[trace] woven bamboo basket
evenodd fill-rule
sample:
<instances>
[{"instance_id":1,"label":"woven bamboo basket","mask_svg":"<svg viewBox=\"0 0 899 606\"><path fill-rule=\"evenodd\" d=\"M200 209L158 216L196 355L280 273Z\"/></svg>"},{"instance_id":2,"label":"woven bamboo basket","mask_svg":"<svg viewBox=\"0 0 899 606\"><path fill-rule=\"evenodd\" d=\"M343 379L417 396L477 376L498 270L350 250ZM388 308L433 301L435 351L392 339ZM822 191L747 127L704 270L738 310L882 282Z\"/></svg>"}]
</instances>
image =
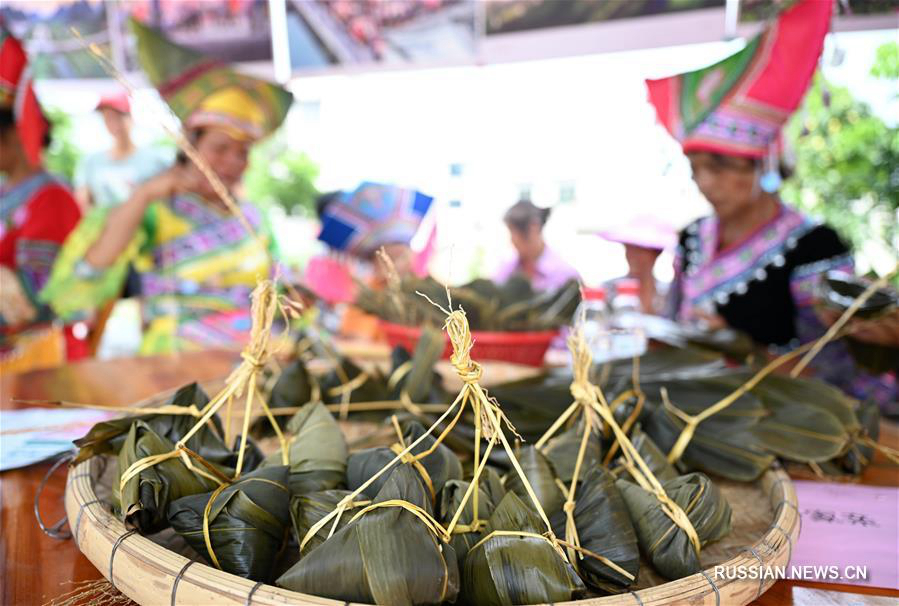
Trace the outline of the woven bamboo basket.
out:
<instances>
[{"instance_id":1,"label":"woven bamboo basket","mask_svg":"<svg viewBox=\"0 0 899 606\"><path fill-rule=\"evenodd\" d=\"M290 591L238 577L186 557L126 527L97 493L103 492L100 480L106 461L96 458L81 463L69 471L65 495L65 507L74 540L78 547L117 589L141 605L295 605L350 606L344 602ZM688 603L697 606L742 606L752 602L775 582L769 575L759 574L740 579L716 578L714 566L741 567L747 570L788 565L801 524L797 507L797 497L791 481L783 469L777 467L768 470L758 481L750 484L715 480L733 508L734 528L728 537L703 549L700 559L705 571L668 583L647 566L641 568L637 587L631 592L564 603L570 606L665 606Z\"/></svg>"}]
</instances>

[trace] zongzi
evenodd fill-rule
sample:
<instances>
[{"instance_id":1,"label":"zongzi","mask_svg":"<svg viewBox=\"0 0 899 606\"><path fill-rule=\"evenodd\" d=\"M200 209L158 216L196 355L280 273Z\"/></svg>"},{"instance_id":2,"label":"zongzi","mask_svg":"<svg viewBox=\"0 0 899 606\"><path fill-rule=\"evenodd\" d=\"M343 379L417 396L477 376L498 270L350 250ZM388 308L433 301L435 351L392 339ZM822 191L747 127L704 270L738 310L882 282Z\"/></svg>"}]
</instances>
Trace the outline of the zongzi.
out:
<instances>
[{"instance_id":1,"label":"zongzi","mask_svg":"<svg viewBox=\"0 0 899 606\"><path fill-rule=\"evenodd\" d=\"M612 593L621 592L634 583L640 566L640 560L637 539L627 508L618 488L614 476L603 468L597 466L592 468L584 475L575 495L574 519L580 546L590 552L606 558L627 574L588 554L577 554L574 564L581 578L592 588ZM553 519L554 533L570 543L573 538L566 535L566 515L560 511Z\"/></svg>"},{"instance_id":2,"label":"zongzi","mask_svg":"<svg viewBox=\"0 0 899 606\"><path fill-rule=\"evenodd\" d=\"M278 554L283 546L290 520L289 507L288 466L271 466L249 473L217 493L197 494L180 498L169 505L168 516L172 527L200 554L223 571L257 581L269 581ZM204 515L208 521L208 539L213 551L207 548L207 537L204 531Z\"/></svg>"},{"instance_id":3,"label":"zongzi","mask_svg":"<svg viewBox=\"0 0 899 606\"><path fill-rule=\"evenodd\" d=\"M668 462L666 457L652 439L638 427L633 428L630 438L631 442L639 455L649 468L652 473L661 483L679 476L677 472L672 465Z\"/></svg>"},{"instance_id":4,"label":"zongzi","mask_svg":"<svg viewBox=\"0 0 899 606\"><path fill-rule=\"evenodd\" d=\"M548 459L538 450L533 446L529 445L521 448L516 455L522 470L535 494L540 505L548 517L561 508L564 501L564 496L560 487L554 470ZM507 474L503 484L507 490L516 493L528 506L535 508L519 474L514 469Z\"/></svg>"},{"instance_id":5,"label":"zongzi","mask_svg":"<svg viewBox=\"0 0 899 606\"><path fill-rule=\"evenodd\" d=\"M373 603L384 606L416 606L455 601L459 586L458 566L453 548L436 536L423 519L408 509L396 504L401 502L428 516L434 515L430 498L414 470L405 464L394 470L374 501L385 506L361 509L352 521L311 551L277 580L277 585L293 590L351 602Z\"/></svg>"},{"instance_id":6,"label":"zongzi","mask_svg":"<svg viewBox=\"0 0 899 606\"><path fill-rule=\"evenodd\" d=\"M83 437L74 442L79 449L73 465L97 455L118 453L133 423L139 420L159 436L173 443L178 441L192 429L197 419L192 415L160 414L150 414L137 416L127 416L98 423ZM215 415L210 419L211 423L203 426L187 441L186 446L209 461L228 466L234 466L234 454L222 440L223 430L219 417ZM209 397L197 383L191 383L179 389L175 394L169 404L173 406L189 407L193 405L200 409L209 403Z\"/></svg>"},{"instance_id":7,"label":"zongzi","mask_svg":"<svg viewBox=\"0 0 899 606\"><path fill-rule=\"evenodd\" d=\"M617 485L628 509L641 549L659 573L670 579L677 579L701 571L699 554L690 540L686 531L677 525L664 511L656 495L635 484L618 479ZM696 533L701 546L721 538L731 531L731 509L721 492L708 477L701 473L691 473L665 482L663 486L667 496L685 512Z\"/></svg>"},{"instance_id":8,"label":"zongzi","mask_svg":"<svg viewBox=\"0 0 899 606\"><path fill-rule=\"evenodd\" d=\"M288 461L290 469L289 487L293 496L340 487L344 481L347 462L347 448L344 436L333 416L321 402L307 403L291 418L286 427L289 436ZM282 460L280 450L263 461L263 467L282 465Z\"/></svg>"},{"instance_id":9,"label":"zongzi","mask_svg":"<svg viewBox=\"0 0 899 606\"><path fill-rule=\"evenodd\" d=\"M436 439L433 435L428 435L414 447L400 465L407 465L416 470L420 479L430 494L432 502L448 480L462 480L462 467L457 455L443 444L439 444L433 452L412 463L412 457L422 454L434 446ZM420 423L413 421L405 424L401 443L394 445L393 449L382 447L367 449L353 453L349 457L347 467L347 485L353 491L361 486L395 458L397 454L423 436L427 432ZM393 470L391 469L380 476L363 491L372 499L380 492Z\"/></svg>"},{"instance_id":10,"label":"zongzi","mask_svg":"<svg viewBox=\"0 0 899 606\"><path fill-rule=\"evenodd\" d=\"M468 603L474 606L506 606L563 602L579 596L586 588L569 563L544 535L546 529L540 518L512 491L505 495L485 526L483 538L471 548L465 560L463 592Z\"/></svg>"},{"instance_id":11,"label":"zongzi","mask_svg":"<svg viewBox=\"0 0 899 606\"><path fill-rule=\"evenodd\" d=\"M583 424L580 422L567 430L547 441L542 451L551 464L558 478L567 485L571 484L583 435ZM599 436L597 432L591 430L587 443L580 473L583 477L584 470L593 468L599 464L601 457L601 445Z\"/></svg>"},{"instance_id":12,"label":"zongzi","mask_svg":"<svg viewBox=\"0 0 899 606\"><path fill-rule=\"evenodd\" d=\"M351 491L336 489L315 492L291 498L291 517L298 543L302 541L311 528L335 509L342 499L350 495ZM359 497L348 506L345 511L338 519L336 529L343 528L355 512L361 507L369 505L372 501L360 500L365 497ZM331 529L331 523L314 534L304 547L303 552L307 553L325 541Z\"/></svg>"},{"instance_id":13,"label":"zongzi","mask_svg":"<svg viewBox=\"0 0 899 606\"><path fill-rule=\"evenodd\" d=\"M120 496L122 516L126 524L135 526L144 534L152 534L168 526L166 512L169 504L181 497L206 492L215 488L215 482L187 468L180 458L170 458L143 469L123 485ZM118 454L119 473L124 474L135 462L149 456L166 454L173 451L175 444L159 436L143 421L134 421Z\"/></svg>"}]
</instances>

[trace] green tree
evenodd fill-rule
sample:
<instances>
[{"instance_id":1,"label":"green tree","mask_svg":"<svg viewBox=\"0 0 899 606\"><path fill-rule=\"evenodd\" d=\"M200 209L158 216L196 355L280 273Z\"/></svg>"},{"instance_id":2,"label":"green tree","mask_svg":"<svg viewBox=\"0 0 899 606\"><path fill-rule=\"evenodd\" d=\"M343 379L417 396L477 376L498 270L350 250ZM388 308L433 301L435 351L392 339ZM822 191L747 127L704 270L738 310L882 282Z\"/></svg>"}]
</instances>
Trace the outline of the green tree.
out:
<instances>
[{"instance_id":1,"label":"green tree","mask_svg":"<svg viewBox=\"0 0 899 606\"><path fill-rule=\"evenodd\" d=\"M899 243L899 128L889 125L873 113L867 105L856 100L848 89L831 85L819 74L805 100L803 110L797 113L787 128L787 134L796 152L796 178L786 184L783 194L785 199L826 221L851 243L862 270L869 271L879 265L882 269L891 257L894 264ZM871 71L874 76L896 81L896 44L881 46L877 61Z\"/></svg>"},{"instance_id":2,"label":"green tree","mask_svg":"<svg viewBox=\"0 0 899 606\"><path fill-rule=\"evenodd\" d=\"M71 117L63 110L52 107L44 107L45 114L51 124L51 145L45 150L44 163L48 171L66 180L71 183L74 177L74 173L82 155L78 147L74 142L73 127Z\"/></svg>"},{"instance_id":3,"label":"green tree","mask_svg":"<svg viewBox=\"0 0 899 606\"><path fill-rule=\"evenodd\" d=\"M304 153L294 151L289 149L282 138L276 137L269 141L257 146L251 153L249 166L244 180L248 198L259 205L279 205L291 214L313 214L318 193L314 183L319 171L317 165Z\"/></svg>"}]
</instances>

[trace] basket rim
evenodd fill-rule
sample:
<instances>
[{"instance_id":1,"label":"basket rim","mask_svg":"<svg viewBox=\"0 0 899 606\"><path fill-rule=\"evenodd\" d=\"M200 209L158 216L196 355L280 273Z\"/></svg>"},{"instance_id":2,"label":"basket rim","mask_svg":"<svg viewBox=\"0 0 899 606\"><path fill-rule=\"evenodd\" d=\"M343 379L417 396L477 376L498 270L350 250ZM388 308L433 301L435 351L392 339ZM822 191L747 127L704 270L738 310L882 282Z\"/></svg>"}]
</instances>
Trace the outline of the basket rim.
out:
<instances>
[{"instance_id":1,"label":"basket rim","mask_svg":"<svg viewBox=\"0 0 899 606\"><path fill-rule=\"evenodd\" d=\"M186 558L125 527L121 520L104 507L91 506L103 503L96 496L92 483L92 472L99 459L93 458L70 469L66 482L65 507L69 520L75 520L71 528L75 544L113 585L137 603L157 603L161 600L159 583L140 583L136 585L124 583L122 571L113 576L116 567L120 572L125 566L132 572L152 567L163 580L174 606L178 591L196 591L215 596L218 604L250 604L330 606L370 606L290 591L273 585L257 583ZM658 605L688 602L699 604L746 606L777 582L769 575L759 574L757 578L715 580L714 567L683 578L632 592L560 603L555 606L618 606L638 604ZM760 540L744 548L736 557L715 566L761 568L775 565L786 556L783 566L788 566L801 529L796 492L791 479L777 462L757 480L774 510L774 521Z\"/></svg>"}]
</instances>

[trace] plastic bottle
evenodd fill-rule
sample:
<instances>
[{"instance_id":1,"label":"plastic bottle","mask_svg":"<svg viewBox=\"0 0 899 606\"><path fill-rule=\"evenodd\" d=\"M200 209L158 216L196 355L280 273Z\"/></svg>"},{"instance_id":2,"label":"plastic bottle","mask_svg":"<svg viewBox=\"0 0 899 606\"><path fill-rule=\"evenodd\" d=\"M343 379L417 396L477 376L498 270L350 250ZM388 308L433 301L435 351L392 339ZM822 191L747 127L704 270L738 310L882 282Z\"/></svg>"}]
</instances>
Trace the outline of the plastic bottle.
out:
<instances>
[{"instance_id":1,"label":"plastic bottle","mask_svg":"<svg viewBox=\"0 0 899 606\"><path fill-rule=\"evenodd\" d=\"M640 297L640 280L624 278L616 282L616 293L612 303L612 313L610 321L611 333L611 353L613 358L628 358L641 355L647 351L648 342L643 324Z\"/></svg>"},{"instance_id":2,"label":"plastic bottle","mask_svg":"<svg viewBox=\"0 0 899 606\"><path fill-rule=\"evenodd\" d=\"M575 314L574 323L582 322L582 329L585 340L592 353L594 363L601 363L611 359L611 343L609 329L609 309L607 303L607 290L603 287L588 288L584 287L581 290L582 300Z\"/></svg>"}]
</instances>

